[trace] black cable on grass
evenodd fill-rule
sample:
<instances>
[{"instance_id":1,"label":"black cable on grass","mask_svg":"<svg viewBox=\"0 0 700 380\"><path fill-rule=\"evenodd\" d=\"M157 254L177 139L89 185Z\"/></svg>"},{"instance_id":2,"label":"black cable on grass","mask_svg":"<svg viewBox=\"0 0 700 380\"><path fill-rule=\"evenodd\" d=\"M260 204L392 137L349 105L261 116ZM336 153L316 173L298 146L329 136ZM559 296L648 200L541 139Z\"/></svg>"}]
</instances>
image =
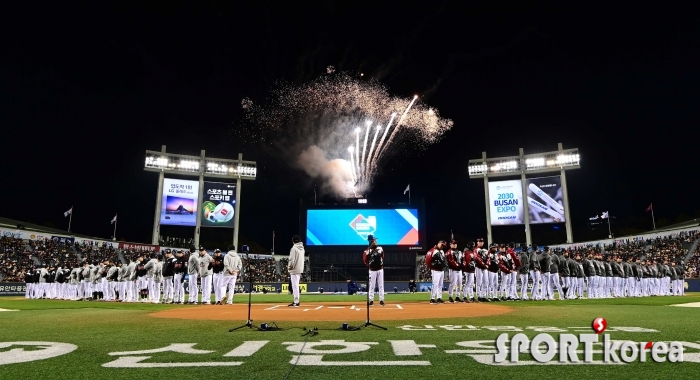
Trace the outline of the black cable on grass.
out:
<instances>
[{"instance_id":1,"label":"black cable on grass","mask_svg":"<svg viewBox=\"0 0 700 380\"><path fill-rule=\"evenodd\" d=\"M305 340L299 352L295 361L285 375L283 379L283 380L287 380L292 371L296 366L303 351L310 337L318 335L318 332L310 329L302 336L305 336Z\"/></svg>"}]
</instances>

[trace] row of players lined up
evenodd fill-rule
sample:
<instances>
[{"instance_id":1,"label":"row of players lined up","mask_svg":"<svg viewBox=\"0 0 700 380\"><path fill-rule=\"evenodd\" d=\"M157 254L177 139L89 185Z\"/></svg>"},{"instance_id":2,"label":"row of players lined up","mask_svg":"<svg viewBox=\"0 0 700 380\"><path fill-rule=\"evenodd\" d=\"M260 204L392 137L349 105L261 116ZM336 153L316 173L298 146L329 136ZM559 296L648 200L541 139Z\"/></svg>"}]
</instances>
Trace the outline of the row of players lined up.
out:
<instances>
[{"instance_id":1,"label":"row of players lined up","mask_svg":"<svg viewBox=\"0 0 700 380\"><path fill-rule=\"evenodd\" d=\"M514 244L492 244L485 250L483 239L478 239L476 243L470 242L464 250L460 251L455 240L450 241L450 248L446 250L446 241L441 241L426 254L425 263L432 275L431 304L443 303L442 290L444 271L448 267L449 281L448 294L450 302L481 302L527 300L554 300L554 289L558 292L560 300L582 298L599 298L684 295L683 282L683 266L667 260L643 260L638 256L623 256L608 255L604 258L602 254L591 250L587 255L576 252L572 258L568 250L555 252L548 247L522 246L521 253L516 253ZM532 281L531 294L527 295L528 281ZM521 293L516 292L519 278Z\"/></svg>"},{"instance_id":2,"label":"row of players lined up","mask_svg":"<svg viewBox=\"0 0 700 380\"><path fill-rule=\"evenodd\" d=\"M181 251L173 252L169 249L164 250L164 255L150 253L147 258L143 253L131 255L129 264L124 264L120 261L89 262L84 260L81 265L75 268L48 268L44 265L25 273L26 291L26 298L42 298L84 301L85 300L98 300L123 302L184 303L184 282L187 274L189 278L189 304L196 304L199 299L199 289L196 279L200 279L202 291L201 304L211 304L212 286L214 291L216 304L232 304L237 278L243 266L233 244L225 256L216 248L213 256L209 255L204 247L200 247L198 255L193 248L189 252ZM163 291L161 296L161 283Z\"/></svg>"}]
</instances>

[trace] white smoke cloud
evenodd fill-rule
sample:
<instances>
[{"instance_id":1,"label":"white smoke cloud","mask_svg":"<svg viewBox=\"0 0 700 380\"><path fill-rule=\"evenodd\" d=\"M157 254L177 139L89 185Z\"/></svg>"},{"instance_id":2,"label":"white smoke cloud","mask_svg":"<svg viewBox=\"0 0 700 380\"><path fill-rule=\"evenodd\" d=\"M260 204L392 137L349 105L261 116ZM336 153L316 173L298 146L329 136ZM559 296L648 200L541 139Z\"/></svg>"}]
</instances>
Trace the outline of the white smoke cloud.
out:
<instances>
[{"instance_id":1,"label":"white smoke cloud","mask_svg":"<svg viewBox=\"0 0 700 380\"><path fill-rule=\"evenodd\" d=\"M314 144L305 149L298 155L296 163L297 167L305 171L310 177L318 179L322 181L322 185L321 190L326 193L330 193L337 196L344 197L349 197L353 195L352 184L351 164L347 160L341 159L335 159L329 160L325 151Z\"/></svg>"}]
</instances>

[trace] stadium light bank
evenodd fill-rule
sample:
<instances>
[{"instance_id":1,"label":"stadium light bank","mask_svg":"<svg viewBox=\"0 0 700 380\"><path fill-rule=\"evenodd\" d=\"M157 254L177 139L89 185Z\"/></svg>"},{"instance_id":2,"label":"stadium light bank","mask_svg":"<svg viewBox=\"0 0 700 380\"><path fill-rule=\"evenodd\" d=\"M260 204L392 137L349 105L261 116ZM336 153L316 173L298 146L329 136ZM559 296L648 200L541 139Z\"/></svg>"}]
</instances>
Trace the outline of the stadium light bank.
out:
<instances>
[{"instance_id":1,"label":"stadium light bank","mask_svg":"<svg viewBox=\"0 0 700 380\"><path fill-rule=\"evenodd\" d=\"M257 164L253 161L244 161L240 152L237 160L214 158L205 156L205 150L201 150L200 156L193 156L170 153L166 153L166 148L164 144L160 152L147 150L145 159L144 170L159 173L159 179L152 239L152 244L157 245L160 225L161 199L165 174L170 174L199 177L199 192L198 201L202 199L204 177L211 177L223 179L236 180L236 200L234 214L233 244L238 246L238 230L240 213L241 185L241 180L255 180L257 173ZM199 215L196 219L196 224L194 240L195 246L199 246L201 222Z\"/></svg>"},{"instance_id":2,"label":"stadium light bank","mask_svg":"<svg viewBox=\"0 0 700 380\"><path fill-rule=\"evenodd\" d=\"M560 171L563 196L564 211L567 239L567 243L573 243L566 177L566 170L580 169L580 157L578 148L564 149L560 142L556 151L525 155L523 148L519 148L519 156L487 158L486 152L482 152L482 158L469 160L468 167L468 172L471 179L483 178L485 191L486 218L488 241L489 245L493 242L489 199L489 188L488 184L489 178L497 177L520 176L523 194L527 194L526 183L526 176ZM528 245L532 244L528 203L523 201L526 239Z\"/></svg>"}]
</instances>

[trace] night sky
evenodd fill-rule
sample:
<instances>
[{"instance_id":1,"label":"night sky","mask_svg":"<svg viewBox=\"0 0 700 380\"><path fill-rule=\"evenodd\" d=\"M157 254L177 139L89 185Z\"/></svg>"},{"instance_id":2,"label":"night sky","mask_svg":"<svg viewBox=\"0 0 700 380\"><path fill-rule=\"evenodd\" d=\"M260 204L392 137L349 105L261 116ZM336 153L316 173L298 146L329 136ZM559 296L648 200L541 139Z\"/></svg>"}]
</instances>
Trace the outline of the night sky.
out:
<instances>
[{"instance_id":1,"label":"night sky","mask_svg":"<svg viewBox=\"0 0 700 380\"><path fill-rule=\"evenodd\" d=\"M270 249L273 229L283 246L298 229L299 198L313 198L313 181L259 146L241 141L233 132L242 122L241 99L263 101L277 79L299 84L324 74L328 65L384 82L394 94L406 97L416 94L455 124L439 144L383 165L369 198L399 198L409 182L413 197L426 199L428 239L448 238L450 229L463 239L486 235L483 181L468 179L467 162L485 151L490 157L516 155L521 146L529 153L557 150L557 142L580 149L582 169L567 172L575 241L608 235L588 230L587 219L605 210L618 218L617 232L651 229L651 217L644 209L653 202L658 225L699 214L697 155L700 119L700 27L691 9L598 8L589 3L577 10L563 5L466 5L462 2L334 2L234 2L214 1L117 4L99 1L87 7L25 2L3 3L0 18L0 109L3 205L0 216L66 229L68 220L62 214L74 205L73 232L106 238L112 235L111 217L119 213L118 238L136 242L150 242L158 174L143 171L145 152L166 145L169 152L196 155L204 148L208 156L235 159L238 153L258 162L258 180L245 182L242 190L241 239ZM552 243L565 241L564 229L548 225L534 229L533 242ZM494 229L496 240L525 241L522 227ZM172 233L191 235L192 228Z\"/></svg>"}]
</instances>

